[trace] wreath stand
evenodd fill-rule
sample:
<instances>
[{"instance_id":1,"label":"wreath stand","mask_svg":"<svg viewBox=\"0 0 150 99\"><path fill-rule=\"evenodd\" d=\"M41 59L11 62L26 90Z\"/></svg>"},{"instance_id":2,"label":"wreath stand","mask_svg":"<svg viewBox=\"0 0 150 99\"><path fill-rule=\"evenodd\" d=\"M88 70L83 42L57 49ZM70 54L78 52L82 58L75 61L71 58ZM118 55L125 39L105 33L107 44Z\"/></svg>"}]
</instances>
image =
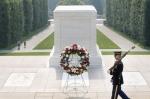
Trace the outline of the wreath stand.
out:
<instances>
[{"instance_id":1,"label":"wreath stand","mask_svg":"<svg viewBox=\"0 0 150 99\"><path fill-rule=\"evenodd\" d=\"M63 91L64 93L70 97L84 97L86 93L87 95L88 91L88 87L87 86L89 85L87 85L85 80L83 76L83 74L79 75L72 75L74 76L67 74L69 73L64 73L64 74L66 77L66 81L64 82Z\"/></svg>"},{"instance_id":2,"label":"wreath stand","mask_svg":"<svg viewBox=\"0 0 150 99\"><path fill-rule=\"evenodd\" d=\"M86 82L84 78L86 77L88 80L88 74L87 70L89 65L89 54L86 49L83 48L76 44L71 45L70 47L66 47L62 53L61 54L61 58L60 65L63 69L65 72L63 74L63 82L65 78L65 82L62 83L63 88L63 92L70 97L83 97L87 92L88 94L87 86L90 84L86 85Z\"/></svg>"}]
</instances>

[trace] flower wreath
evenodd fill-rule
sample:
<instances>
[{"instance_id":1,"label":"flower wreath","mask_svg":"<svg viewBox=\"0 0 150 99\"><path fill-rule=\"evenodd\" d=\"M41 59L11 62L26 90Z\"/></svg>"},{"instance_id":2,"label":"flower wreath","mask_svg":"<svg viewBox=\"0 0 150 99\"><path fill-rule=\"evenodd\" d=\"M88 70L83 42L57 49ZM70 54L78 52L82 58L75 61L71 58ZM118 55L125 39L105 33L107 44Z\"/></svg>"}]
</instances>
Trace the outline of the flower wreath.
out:
<instances>
[{"instance_id":1,"label":"flower wreath","mask_svg":"<svg viewBox=\"0 0 150 99\"><path fill-rule=\"evenodd\" d=\"M90 63L89 62L89 54L85 48L83 48L76 44L71 45L70 47L66 47L61 54L60 66L64 69L62 70L65 70L68 74L73 75L79 75L86 71L87 71L88 67ZM79 56L80 57L79 64L80 65L75 65L77 66L70 64L70 61L69 60L71 55L75 55L75 54Z\"/></svg>"}]
</instances>

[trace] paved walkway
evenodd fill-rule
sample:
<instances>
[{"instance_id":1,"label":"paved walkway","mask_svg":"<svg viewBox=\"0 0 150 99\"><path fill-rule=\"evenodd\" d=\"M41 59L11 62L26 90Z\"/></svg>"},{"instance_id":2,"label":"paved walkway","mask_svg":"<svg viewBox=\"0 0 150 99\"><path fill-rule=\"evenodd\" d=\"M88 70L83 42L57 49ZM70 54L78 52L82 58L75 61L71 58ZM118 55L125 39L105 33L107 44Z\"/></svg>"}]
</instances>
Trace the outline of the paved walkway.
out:
<instances>
[{"instance_id":1,"label":"paved walkway","mask_svg":"<svg viewBox=\"0 0 150 99\"><path fill-rule=\"evenodd\" d=\"M137 45L136 45L127 39L118 34L107 27L101 24L97 24L97 28L102 32L105 34L103 35L105 35L115 43L123 50L127 50L133 46L134 45L137 47L133 50L140 51L145 51L145 49L143 49Z\"/></svg>"},{"instance_id":2,"label":"paved walkway","mask_svg":"<svg viewBox=\"0 0 150 99\"><path fill-rule=\"evenodd\" d=\"M88 93L83 97L79 98L74 98L68 97L68 95L63 93L63 89L61 86L62 74L62 70L57 68L46 68L48 62L49 56L18 56L11 57L11 56L0 57L0 99L110 99L112 86L110 82L110 75L107 74L106 71L113 63L113 55L103 55L103 58L104 66L102 66L98 69L90 69L89 72L89 81L90 85L88 89ZM128 83L123 86L123 90L132 98L130 99L144 99L150 99L150 64L149 59L150 61L150 55L127 55L123 60L125 66L124 71L127 75L125 82L128 80ZM28 79L28 75L27 78L24 74L24 73L31 74L31 73L35 75L30 86L7 86L5 85L8 79L12 74L16 74L17 72L19 75L23 75L24 79ZM15 81L17 78L12 79ZM142 83L143 81L147 83Z\"/></svg>"},{"instance_id":3,"label":"paved walkway","mask_svg":"<svg viewBox=\"0 0 150 99\"><path fill-rule=\"evenodd\" d=\"M29 51L30 49L30 51L38 44L51 34L54 30L54 24L53 24L49 26L45 29L36 35L34 36L30 39L26 41L26 48L24 48L23 42L21 45L21 49L19 50L23 51L28 50ZM16 51L17 49L17 47L13 48L13 51Z\"/></svg>"}]
</instances>

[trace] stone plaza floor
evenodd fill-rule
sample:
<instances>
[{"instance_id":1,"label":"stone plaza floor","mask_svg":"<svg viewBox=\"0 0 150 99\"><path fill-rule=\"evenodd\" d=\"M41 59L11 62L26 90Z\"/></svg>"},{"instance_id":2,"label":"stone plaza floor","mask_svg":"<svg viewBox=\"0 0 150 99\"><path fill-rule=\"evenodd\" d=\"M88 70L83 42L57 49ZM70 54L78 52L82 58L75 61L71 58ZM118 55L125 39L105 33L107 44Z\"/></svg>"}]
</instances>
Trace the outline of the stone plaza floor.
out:
<instances>
[{"instance_id":1,"label":"stone plaza floor","mask_svg":"<svg viewBox=\"0 0 150 99\"><path fill-rule=\"evenodd\" d=\"M47 56L1 56L0 59L0 99L110 99L111 95L112 86L110 82L110 75L106 72L109 67L112 66L114 60L113 55L103 55L103 66L101 66L97 68L90 68L88 72L89 82L89 87L86 89L89 91L80 97L72 97L64 92L62 85L62 75L63 73L60 67L55 68L53 67L48 67L48 63L49 57ZM128 55L123 59L124 67L124 72L123 74L125 83L122 88L127 94L132 99L150 99L150 64L149 59L150 61L150 55ZM77 94L79 93L75 93L73 94ZM117 99L121 99L120 97Z\"/></svg>"}]
</instances>

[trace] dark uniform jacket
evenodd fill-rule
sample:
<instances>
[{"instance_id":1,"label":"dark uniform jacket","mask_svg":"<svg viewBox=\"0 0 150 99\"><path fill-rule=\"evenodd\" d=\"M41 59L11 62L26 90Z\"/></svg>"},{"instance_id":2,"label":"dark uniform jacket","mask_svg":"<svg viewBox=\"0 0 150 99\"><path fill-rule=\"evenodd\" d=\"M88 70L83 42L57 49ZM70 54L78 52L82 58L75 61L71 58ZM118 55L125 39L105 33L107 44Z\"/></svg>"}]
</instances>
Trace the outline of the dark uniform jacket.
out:
<instances>
[{"instance_id":1,"label":"dark uniform jacket","mask_svg":"<svg viewBox=\"0 0 150 99\"><path fill-rule=\"evenodd\" d=\"M115 70L111 71L110 70L110 74L112 75L112 81L113 85L120 85L124 83L123 80L122 71L123 73L123 63L121 62L115 66L117 67L113 69Z\"/></svg>"}]
</instances>

